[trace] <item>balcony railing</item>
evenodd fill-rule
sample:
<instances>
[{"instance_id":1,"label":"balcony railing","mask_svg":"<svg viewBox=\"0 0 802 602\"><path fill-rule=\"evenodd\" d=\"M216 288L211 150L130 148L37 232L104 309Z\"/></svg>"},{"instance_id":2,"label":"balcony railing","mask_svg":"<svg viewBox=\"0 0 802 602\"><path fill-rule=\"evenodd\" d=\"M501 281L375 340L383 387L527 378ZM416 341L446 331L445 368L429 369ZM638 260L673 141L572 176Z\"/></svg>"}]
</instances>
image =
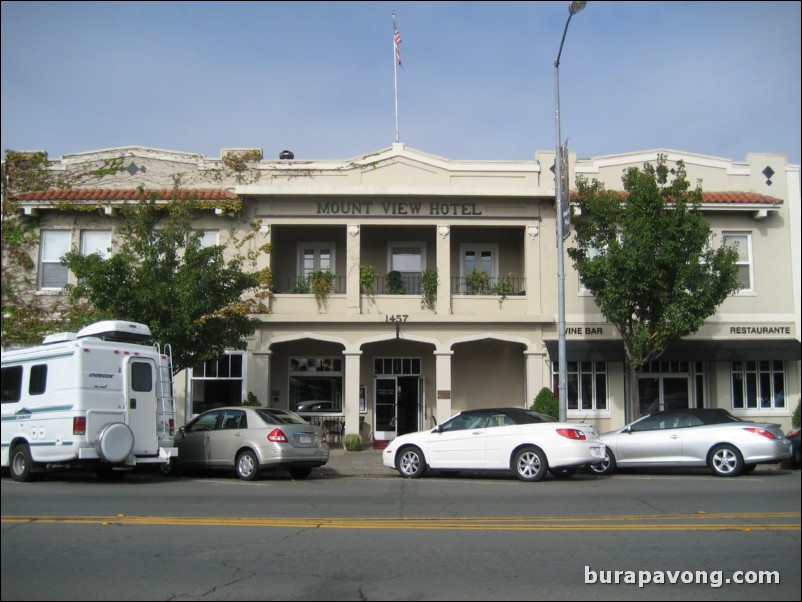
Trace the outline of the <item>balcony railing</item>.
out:
<instances>
[{"instance_id":1,"label":"balcony railing","mask_svg":"<svg viewBox=\"0 0 802 602\"><path fill-rule=\"evenodd\" d=\"M475 274L459 277L452 277L451 282L452 283L451 290L452 294L467 295L510 296L520 296L526 294L526 285L524 277L510 275L498 278L491 278L480 272L481 278Z\"/></svg>"},{"instance_id":2,"label":"balcony railing","mask_svg":"<svg viewBox=\"0 0 802 602\"><path fill-rule=\"evenodd\" d=\"M309 278L302 276L276 276L273 282L273 292L277 294L315 294ZM345 294L346 290L346 278L343 276L335 276L333 277L331 294Z\"/></svg>"}]
</instances>

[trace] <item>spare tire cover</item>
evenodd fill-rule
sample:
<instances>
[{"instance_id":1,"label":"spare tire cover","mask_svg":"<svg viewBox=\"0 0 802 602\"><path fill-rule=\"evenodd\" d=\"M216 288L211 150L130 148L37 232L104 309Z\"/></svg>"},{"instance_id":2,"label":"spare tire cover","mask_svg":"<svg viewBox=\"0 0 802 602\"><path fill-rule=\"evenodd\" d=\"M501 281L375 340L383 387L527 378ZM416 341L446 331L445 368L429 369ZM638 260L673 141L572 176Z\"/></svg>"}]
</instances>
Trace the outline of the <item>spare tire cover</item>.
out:
<instances>
[{"instance_id":1,"label":"spare tire cover","mask_svg":"<svg viewBox=\"0 0 802 602\"><path fill-rule=\"evenodd\" d=\"M98 435L97 440L97 447L100 457L104 460L110 463L118 463L122 462L129 457L133 449L135 441L134 435L129 426L123 423L113 423L105 426Z\"/></svg>"}]
</instances>

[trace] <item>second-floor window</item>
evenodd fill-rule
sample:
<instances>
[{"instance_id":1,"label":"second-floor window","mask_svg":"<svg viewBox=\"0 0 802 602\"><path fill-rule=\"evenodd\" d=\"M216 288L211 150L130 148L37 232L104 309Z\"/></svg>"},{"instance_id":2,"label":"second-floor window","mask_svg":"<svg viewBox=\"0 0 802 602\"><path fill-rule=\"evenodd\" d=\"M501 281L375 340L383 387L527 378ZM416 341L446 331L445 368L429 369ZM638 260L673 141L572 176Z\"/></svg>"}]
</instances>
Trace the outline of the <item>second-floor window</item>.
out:
<instances>
[{"instance_id":1,"label":"second-floor window","mask_svg":"<svg viewBox=\"0 0 802 602\"><path fill-rule=\"evenodd\" d=\"M334 273L335 269L335 245L331 242L319 243L301 243L299 246L299 275L306 280L312 273L317 271Z\"/></svg>"},{"instance_id":2,"label":"second-floor window","mask_svg":"<svg viewBox=\"0 0 802 602\"><path fill-rule=\"evenodd\" d=\"M723 244L736 248L738 252L738 261L737 259L739 289L742 291L753 291L753 257L751 241L751 236L749 233L725 232L722 236Z\"/></svg>"},{"instance_id":3,"label":"second-floor window","mask_svg":"<svg viewBox=\"0 0 802 602\"><path fill-rule=\"evenodd\" d=\"M81 254L86 256L94 254L98 254L105 259L109 257L111 244L111 230L86 230L81 232Z\"/></svg>"},{"instance_id":4,"label":"second-floor window","mask_svg":"<svg viewBox=\"0 0 802 602\"><path fill-rule=\"evenodd\" d=\"M43 289L60 289L67 285L69 274L68 267L61 265L61 258L70 250L71 231L61 230L41 230L40 248L39 287Z\"/></svg>"}]
</instances>

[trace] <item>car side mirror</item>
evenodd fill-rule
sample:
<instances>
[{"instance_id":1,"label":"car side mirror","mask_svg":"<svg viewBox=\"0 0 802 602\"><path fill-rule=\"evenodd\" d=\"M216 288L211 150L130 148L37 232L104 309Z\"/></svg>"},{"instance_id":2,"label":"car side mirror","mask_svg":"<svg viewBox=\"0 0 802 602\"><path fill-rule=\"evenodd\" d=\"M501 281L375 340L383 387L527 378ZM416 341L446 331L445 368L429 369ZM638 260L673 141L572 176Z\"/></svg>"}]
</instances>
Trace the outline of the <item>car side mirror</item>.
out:
<instances>
[{"instance_id":1,"label":"car side mirror","mask_svg":"<svg viewBox=\"0 0 802 602\"><path fill-rule=\"evenodd\" d=\"M633 432L631 425L624 428L623 432L630 434Z\"/></svg>"},{"instance_id":2,"label":"car side mirror","mask_svg":"<svg viewBox=\"0 0 802 602\"><path fill-rule=\"evenodd\" d=\"M441 425L438 425L438 426L434 428L432 432L435 433L441 434L443 431L443 429Z\"/></svg>"}]
</instances>

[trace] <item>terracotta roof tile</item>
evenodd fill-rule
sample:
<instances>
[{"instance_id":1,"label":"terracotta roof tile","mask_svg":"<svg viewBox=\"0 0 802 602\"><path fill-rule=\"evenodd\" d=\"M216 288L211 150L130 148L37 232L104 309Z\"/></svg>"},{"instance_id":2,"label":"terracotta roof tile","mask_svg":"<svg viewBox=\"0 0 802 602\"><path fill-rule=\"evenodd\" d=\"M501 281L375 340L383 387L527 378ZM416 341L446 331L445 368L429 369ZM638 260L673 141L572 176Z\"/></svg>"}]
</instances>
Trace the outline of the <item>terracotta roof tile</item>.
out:
<instances>
[{"instance_id":1,"label":"terracotta roof tile","mask_svg":"<svg viewBox=\"0 0 802 602\"><path fill-rule=\"evenodd\" d=\"M93 189L77 188L75 189L51 189L44 191L36 191L13 194L10 198L17 201L119 201L136 200L140 198L138 189ZM222 189L181 189L179 193L179 199L184 199L193 196L201 200L217 201L222 200L235 200L240 198L231 191ZM144 193L148 198L154 191L159 199L173 199L173 189L145 189Z\"/></svg>"},{"instance_id":2,"label":"terracotta roof tile","mask_svg":"<svg viewBox=\"0 0 802 602\"><path fill-rule=\"evenodd\" d=\"M702 202L708 204L731 204L768 205L775 206L782 205L784 201L778 198L751 192L731 191L713 192L703 191L703 197ZM572 200L576 200L577 196L577 191L571 191L571 196ZM620 191L621 197L626 195L625 191Z\"/></svg>"}]
</instances>

